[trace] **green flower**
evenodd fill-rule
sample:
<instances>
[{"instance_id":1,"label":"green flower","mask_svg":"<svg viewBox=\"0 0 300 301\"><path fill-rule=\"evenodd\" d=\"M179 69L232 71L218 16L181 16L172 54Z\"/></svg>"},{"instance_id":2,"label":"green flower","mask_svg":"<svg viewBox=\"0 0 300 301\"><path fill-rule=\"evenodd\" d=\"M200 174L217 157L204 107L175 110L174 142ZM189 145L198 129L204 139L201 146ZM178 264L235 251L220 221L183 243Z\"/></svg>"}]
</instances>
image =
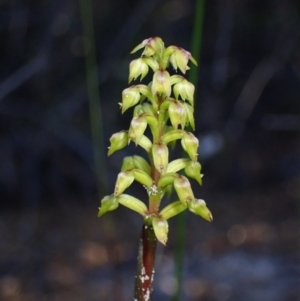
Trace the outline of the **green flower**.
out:
<instances>
[{"instance_id":1,"label":"green flower","mask_svg":"<svg viewBox=\"0 0 300 301\"><path fill-rule=\"evenodd\" d=\"M157 95L157 94L169 97L171 93L170 75L168 71L164 70L156 70L158 71L154 72L152 84L152 93L153 95Z\"/></svg>"}]
</instances>

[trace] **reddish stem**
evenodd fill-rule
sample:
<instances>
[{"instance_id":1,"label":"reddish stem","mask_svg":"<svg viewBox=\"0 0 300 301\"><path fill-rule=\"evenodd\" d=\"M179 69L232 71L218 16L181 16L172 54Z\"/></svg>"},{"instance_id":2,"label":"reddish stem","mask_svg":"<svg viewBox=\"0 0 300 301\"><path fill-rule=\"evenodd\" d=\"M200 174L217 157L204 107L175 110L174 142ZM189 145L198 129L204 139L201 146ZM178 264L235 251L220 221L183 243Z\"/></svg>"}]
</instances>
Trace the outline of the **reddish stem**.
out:
<instances>
[{"instance_id":1,"label":"reddish stem","mask_svg":"<svg viewBox=\"0 0 300 301\"><path fill-rule=\"evenodd\" d=\"M138 268L135 283L135 300L140 301L150 301L150 295L152 291L152 286L154 275L154 267L156 248L157 240L154 233L152 226L149 226L144 224L142 230L139 246L138 263Z\"/></svg>"}]
</instances>

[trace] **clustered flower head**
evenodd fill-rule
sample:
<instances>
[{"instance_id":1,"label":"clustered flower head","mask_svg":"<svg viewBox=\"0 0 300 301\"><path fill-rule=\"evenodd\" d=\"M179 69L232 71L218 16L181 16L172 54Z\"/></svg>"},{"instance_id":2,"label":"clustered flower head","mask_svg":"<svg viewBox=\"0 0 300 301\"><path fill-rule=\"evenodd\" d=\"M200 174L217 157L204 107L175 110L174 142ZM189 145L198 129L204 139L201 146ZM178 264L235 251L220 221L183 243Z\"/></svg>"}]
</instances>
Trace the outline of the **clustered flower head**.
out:
<instances>
[{"instance_id":1,"label":"clustered flower head","mask_svg":"<svg viewBox=\"0 0 300 301\"><path fill-rule=\"evenodd\" d=\"M129 83L139 78L143 80L151 69L153 73L152 81L147 85L139 84L128 87L122 93L122 101L120 105L122 114L126 112L129 108L134 107L132 120L128 129L111 135L108 156L128 145L131 141L145 150L148 156L149 162L141 156L133 155L124 158L121 170L117 177L113 194L104 197L101 201L98 217L109 211L115 210L120 204L142 215L146 224L153 227L156 237L161 243L166 244L168 233L168 219L187 209L193 213L202 217L208 221L212 221L212 215L204 200L195 197L188 177L195 180L202 186L201 166L198 160L198 153L199 141L192 133L186 130L187 126L195 130L194 111L194 85L187 80L181 75L176 74L172 75L166 69L171 66L175 71L179 70L184 74L190 69L188 65L189 61L197 65L190 52L176 46L165 47L161 38L153 37L145 40L133 49L131 53L143 49L141 57L132 61L129 67ZM149 201L148 206L142 201L123 192L136 180L145 187ZM169 162L169 147L174 144L177 140L181 141L182 148L187 154L189 158L180 158ZM178 198L160 211L160 203L164 195L170 192L171 187L175 189ZM147 127L153 136L149 138L145 134Z\"/></svg>"}]
</instances>

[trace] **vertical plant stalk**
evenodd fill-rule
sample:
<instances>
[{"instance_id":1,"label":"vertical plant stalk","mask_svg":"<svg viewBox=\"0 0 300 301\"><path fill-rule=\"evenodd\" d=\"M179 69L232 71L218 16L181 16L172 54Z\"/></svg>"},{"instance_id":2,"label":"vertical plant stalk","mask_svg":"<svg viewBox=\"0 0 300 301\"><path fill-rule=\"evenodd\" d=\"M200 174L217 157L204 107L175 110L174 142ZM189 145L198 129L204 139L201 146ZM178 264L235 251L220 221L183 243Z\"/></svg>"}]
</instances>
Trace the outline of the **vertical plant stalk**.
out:
<instances>
[{"instance_id":1,"label":"vertical plant stalk","mask_svg":"<svg viewBox=\"0 0 300 301\"><path fill-rule=\"evenodd\" d=\"M150 295L152 290L152 286L154 278L154 267L156 250L157 240L152 226L147 226L149 225L144 224L142 230L139 244L138 259L138 264L137 273L135 281L135 300L140 301L146 301L150 300Z\"/></svg>"},{"instance_id":2,"label":"vertical plant stalk","mask_svg":"<svg viewBox=\"0 0 300 301\"><path fill-rule=\"evenodd\" d=\"M129 67L129 83L140 76L141 80L147 75L150 66L154 74L152 81L149 85L140 84L131 86L122 92L122 103L120 103L122 113L134 106L133 117L129 129L113 134L110 139L109 156L128 145L131 141L145 150L148 155L148 161L142 157L137 155L125 157L119 174L117 178L113 194L105 196L101 201L101 206L98 213L99 217L108 212L117 209L120 204L142 215L144 222L139 243L138 266L135 282L135 301L149 301L152 290L156 247L157 241L166 246L169 229L167 220L186 210L186 209L210 222L212 221L212 216L204 200L195 198L191 185L187 177L192 178L202 185L201 165L198 161L198 153L199 141L193 134L186 129L189 125L194 131L195 127L194 114L194 85L178 74L172 75L167 71L167 66L172 65L175 70L179 69L184 75L189 68L188 62L197 63L190 53L182 48L174 46L165 47L161 38L155 37L145 40L133 49L133 53L143 48L144 50L140 58L133 60ZM133 196L123 193L135 180L142 184L146 190L149 198L148 205ZM188 153L188 158L180 158L169 162L169 147L181 139L181 146ZM160 204L164 194L170 194L173 186L176 191L178 199L170 203L160 211ZM144 134L148 125L152 135L152 141ZM187 176L182 175L183 170Z\"/></svg>"},{"instance_id":3,"label":"vertical plant stalk","mask_svg":"<svg viewBox=\"0 0 300 301\"><path fill-rule=\"evenodd\" d=\"M182 275L184 255L184 251L187 217L186 211L178 216L176 228L177 228L176 244L175 251L175 274L177 282L176 290L174 295L172 299L174 301L179 301L182 288ZM194 55L195 60L200 64L200 55L202 43L203 27L204 16L205 8L205 0L197 0L195 10L194 21L194 25L192 37L192 43L191 48ZM198 77L198 69L192 66L188 77L189 81L195 85L197 85ZM196 97L196 90L195 95Z\"/></svg>"}]
</instances>

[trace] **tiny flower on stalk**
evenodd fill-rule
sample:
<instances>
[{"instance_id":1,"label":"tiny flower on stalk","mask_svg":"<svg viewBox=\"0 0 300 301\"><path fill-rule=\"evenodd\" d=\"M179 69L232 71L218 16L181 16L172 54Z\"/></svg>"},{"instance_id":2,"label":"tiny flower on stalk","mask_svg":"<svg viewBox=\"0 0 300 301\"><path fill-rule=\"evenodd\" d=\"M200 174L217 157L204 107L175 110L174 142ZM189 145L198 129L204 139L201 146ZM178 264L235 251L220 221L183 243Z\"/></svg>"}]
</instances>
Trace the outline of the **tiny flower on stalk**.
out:
<instances>
[{"instance_id":1,"label":"tiny flower on stalk","mask_svg":"<svg viewBox=\"0 0 300 301\"><path fill-rule=\"evenodd\" d=\"M119 204L118 200L113 194L111 195L105 196L101 201L101 207L99 207L98 216L99 217L100 217L107 212L112 211L118 208Z\"/></svg>"},{"instance_id":2,"label":"tiny flower on stalk","mask_svg":"<svg viewBox=\"0 0 300 301\"><path fill-rule=\"evenodd\" d=\"M153 162L156 169L162 174L164 174L166 170L168 164L169 156L169 151L167 146L163 144L153 144L152 149Z\"/></svg>"},{"instance_id":3,"label":"tiny flower on stalk","mask_svg":"<svg viewBox=\"0 0 300 301\"><path fill-rule=\"evenodd\" d=\"M116 133L111 136L110 141L111 144L108 151L108 156L112 155L114 152L123 148L128 144L128 132L126 131L122 131L117 133Z\"/></svg>"},{"instance_id":4,"label":"tiny flower on stalk","mask_svg":"<svg viewBox=\"0 0 300 301\"><path fill-rule=\"evenodd\" d=\"M141 139L146 129L147 125L147 121L145 116L143 115L139 115L141 116L137 116L132 119L128 133L128 137L134 141L136 145L140 143L139 142Z\"/></svg>"},{"instance_id":5,"label":"tiny flower on stalk","mask_svg":"<svg viewBox=\"0 0 300 301\"><path fill-rule=\"evenodd\" d=\"M212 222L213 218L211 213L209 209L207 208L206 203L204 200L200 199L194 199L189 202L188 203L188 209L193 213L200 216L206 220L210 222Z\"/></svg>"},{"instance_id":6,"label":"tiny flower on stalk","mask_svg":"<svg viewBox=\"0 0 300 301\"><path fill-rule=\"evenodd\" d=\"M152 83L152 94L155 95L162 95L168 97L170 96L171 92L170 75L168 71L164 70L158 70L154 73Z\"/></svg>"},{"instance_id":7,"label":"tiny flower on stalk","mask_svg":"<svg viewBox=\"0 0 300 301\"><path fill-rule=\"evenodd\" d=\"M140 100L141 96L136 86L132 86L128 88L123 90L122 95L122 103L120 104L122 109L122 114L129 108L136 105Z\"/></svg>"},{"instance_id":8,"label":"tiny flower on stalk","mask_svg":"<svg viewBox=\"0 0 300 301\"><path fill-rule=\"evenodd\" d=\"M201 174L201 166L199 162L189 161L186 166L184 170L187 176L194 179L201 185L202 185L202 180L203 174Z\"/></svg>"},{"instance_id":9,"label":"tiny flower on stalk","mask_svg":"<svg viewBox=\"0 0 300 301\"><path fill-rule=\"evenodd\" d=\"M158 241L165 245L166 245L167 240L168 238L168 234L169 228L168 223L166 220L166 219L154 216L152 218L152 224L155 235Z\"/></svg>"},{"instance_id":10,"label":"tiny flower on stalk","mask_svg":"<svg viewBox=\"0 0 300 301\"><path fill-rule=\"evenodd\" d=\"M176 98L177 100L179 96L180 96L183 101L187 100L193 107L194 105L194 93L195 89L194 85L185 79L183 78L184 79L180 82L176 83L173 87L173 91Z\"/></svg>"},{"instance_id":11,"label":"tiny flower on stalk","mask_svg":"<svg viewBox=\"0 0 300 301\"><path fill-rule=\"evenodd\" d=\"M139 76L141 76L140 80L142 80L147 74L149 70L148 64L145 62L143 58L139 58L134 60L130 63L129 70L129 74L128 83L130 83L134 78L134 80Z\"/></svg>"},{"instance_id":12,"label":"tiny flower on stalk","mask_svg":"<svg viewBox=\"0 0 300 301\"><path fill-rule=\"evenodd\" d=\"M119 196L121 194L131 185L135 178L134 175L133 170L129 170L129 171L120 172L118 175L117 180L115 186L114 194L115 196Z\"/></svg>"},{"instance_id":13,"label":"tiny flower on stalk","mask_svg":"<svg viewBox=\"0 0 300 301\"><path fill-rule=\"evenodd\" d=\"M194 199L194 195L189 181L186 177L182 176L178 176L180 177L175 178L174 183L174 187L180 200L185 206L189 201Z\"/></svg>"},{"instance_id":14,"label":"tiny flower on stalk","mask_svg":"<svg viewBox=\"0 0 300 301\"><path fill-rule=\"evenodd\" d=\"M174 129L178 129L179 124L183 130L184 129L186 122L186 111L183 103L174 99L170 102L170 104L168 110L169 117L172 125Z\"/></svg>"},{"instance_id":15,"label":"tiny flower on stalk","mask_svg":"<svg viewBox=\"0 0 300 301\"><path fill-rule=\"evenodd\" d=\"M187 51L182 48L175 46L169 46L164 52L164 56L169 56L170 63L171 63L176 72L178 67L182 73L185 74L187 70L191 69L188 66L188 61L191 60L193 64L197 66L197 64L196 60L192 57L191 53Z\"/></svg>"},{"instance_id":16,"label":"tiny flower on stalk","mask_svg":"<svg viewBox=\"0 0 300 301\"><path fill-rule=\"evenodd\" d=\"M187 152L189 156L193 161L197 161L198 152L199 142L197 138L191 133L187 132L184 132L181 142L183 149Z\"/></svg>"}]
</instances>

